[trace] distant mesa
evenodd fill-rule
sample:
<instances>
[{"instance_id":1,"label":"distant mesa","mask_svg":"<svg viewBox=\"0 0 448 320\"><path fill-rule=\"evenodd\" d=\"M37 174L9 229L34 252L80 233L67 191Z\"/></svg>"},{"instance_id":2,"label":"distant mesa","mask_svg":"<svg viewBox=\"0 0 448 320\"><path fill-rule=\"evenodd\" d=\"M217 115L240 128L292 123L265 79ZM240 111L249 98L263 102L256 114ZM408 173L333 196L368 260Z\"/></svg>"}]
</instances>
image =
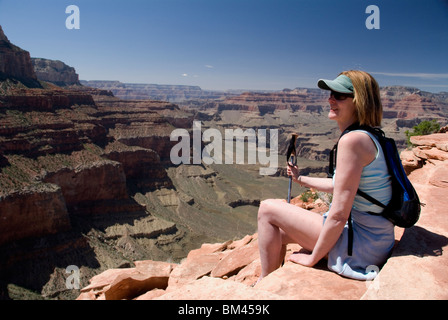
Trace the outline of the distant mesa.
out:
<instances>
[{"instance_id":1,"label":"distant mesa","mask_svg":"<svg viewBox=\"0 0 448 320\"><path fill-rule=\"evenodd\" d=\"M179 85L157 84L135 83L123 83L119 81L97 80L81 80L82 85L104 90L109 90L118 98L126 100L157 100L178 103L188 100L205 99L218 99L230 95L230 92L202 90L199 86Z\"/></svg>"}]
</instances>

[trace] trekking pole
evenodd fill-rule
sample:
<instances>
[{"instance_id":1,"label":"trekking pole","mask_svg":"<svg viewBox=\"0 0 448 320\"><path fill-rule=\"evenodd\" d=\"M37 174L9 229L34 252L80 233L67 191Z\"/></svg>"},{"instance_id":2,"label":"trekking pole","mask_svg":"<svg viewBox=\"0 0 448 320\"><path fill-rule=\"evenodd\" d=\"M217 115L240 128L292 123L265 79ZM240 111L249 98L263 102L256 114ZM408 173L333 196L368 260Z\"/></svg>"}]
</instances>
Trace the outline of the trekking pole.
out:
<instances>
[{"instance_id":1,"label":"trekking pole","mask_svg":"<svg viewBox=\"0 0 448 320\"><path fill-rule=\"evenodd\" d=\"M296 140L298 136L296 133L293 133L291 138L287 152L287 163L291 162L292 166L295 166L297 162L296 155L296 147L295 149ZM289 181L288 196L287 201L289 204L291 199L292 183L292 176L289 177Z\"/></svg>"}]
</instances>

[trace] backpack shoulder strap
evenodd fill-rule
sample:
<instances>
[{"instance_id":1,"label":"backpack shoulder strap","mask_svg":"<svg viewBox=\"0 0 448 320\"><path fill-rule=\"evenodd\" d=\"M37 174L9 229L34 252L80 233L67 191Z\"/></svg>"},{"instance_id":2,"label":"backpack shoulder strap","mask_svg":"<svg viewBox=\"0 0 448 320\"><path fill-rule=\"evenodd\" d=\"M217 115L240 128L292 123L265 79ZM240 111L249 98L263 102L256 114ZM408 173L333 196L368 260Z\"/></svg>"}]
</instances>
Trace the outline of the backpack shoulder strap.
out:
<instances>
[{"instance_id":1,"label":"backpack shoulder strap","mask_svg":"<svg viewBox=\"0 0 448 320\"><path fill-rule=\"evenodd\" d=\"M365 130L374 134L376 133L374 133L376 129L373 128L368 126L362 125L361 125L357 122L356 122L344 130L339 137L338 140L330 152L329 157L329 172L328 176L331 177L334 175L334 171L336 167L337 152L337 148L339 141L342 137L343 136L351 131L360 129L361 130Z\"/></svg>"}]
</instances>

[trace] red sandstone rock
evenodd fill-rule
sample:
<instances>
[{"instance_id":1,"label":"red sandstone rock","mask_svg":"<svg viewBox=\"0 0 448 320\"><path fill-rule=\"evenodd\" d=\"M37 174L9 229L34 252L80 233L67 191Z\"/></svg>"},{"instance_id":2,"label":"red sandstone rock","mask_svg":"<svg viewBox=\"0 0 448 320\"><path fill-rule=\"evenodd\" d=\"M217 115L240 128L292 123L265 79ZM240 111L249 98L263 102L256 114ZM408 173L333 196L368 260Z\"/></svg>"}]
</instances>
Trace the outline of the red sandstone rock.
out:
<instances>
[{"instance_id":1,"label":"red sandstone rock","mask_svg":"<svg viewBox=\"0 0 448 320\"><path fill-rule=\"evenodd\" d=\"M225 280L218 278L208 277L204 277L194 282L192 282L176 290L168 292L154 299L155 300L275 300L288 299L279 295L264 290L256 289L241 283L235 281Z\"/></svg>"},{"instance_id":2,"label":"red sandstone rock","mask_svg":"<svg viewBox=\"0 0 448 320\"><path fill-rule=\"evenodd\" d=\"M314 268L309 268L298 265L288 261L283 267L278 269L260 281L256 286L257 289L268 291L281 296L286 299L310 300L308 299L343 300L349 299L354 300L360 299L366 290L366 286L365 282L347 279L340 276L326 269L325 262Z\"/></svg>"},{"instance_id":3,"label":"red sandstone rock","mask_svg":"<svg viewBox=\"0 0 448 320\"><path fill-rule=\"evenodd\" d=\"M153 261L136 261L136 268L114 269L110 269L92 278L89 285L81 290L81 294L77 300L88 300L94 298L98 300L109 300L132 299L154 289L165 289L168 284L168 279L174 265L169 263Z\"/></svg>"},{"instance_id":4,"label":"red sandstone rock","mask_svg":"<svg viewBox=\"0 0 448 320\"><path fill-rule=\"evenodd\" d=\"M3 105L12 109L17 109L25 111L35 110L42 111L52 111L63 108L68 108L74 105L95 105L94 101L91 95L81 91L65 90L58 89L54 90L38 89L13 89L7 94L2 96Z\"/></svg>"},{"instance_id":5,"label":"red sandstone rock","mask_svg":"<svg viewBox=\"0 0 448 320\"><path fill-rule=\"evenodd\" d=\"M409 150L405 150L401 152L400 157L404 168L408 176L410 172L422 166L422 162L420 158L415 155L413 151Z\"/></svg>"},{"instance_id":6,"label":"red sandstone rock","mask_svg":"<svg viewBox=\"0 0 448 320\"><path fill-rule=\"evenodd\" d=\"M428 183L435 187L444 188L448 189L448 163L444 163L437 166L430 175Z\"/></svg>"},{"instance_id":7,"label":"red sandstone rock","mask_svg":"<svg viewBox=\"0 0 448 320\"><path fill-rule=\"evenodd\" d=\"M437 145L444 146L448 145L448 133L436 133L434 134L422 136L412 136L410 139L411 143L415 145L421 146L432 147L437 147Z\"/></svg>"},{"instance_id":8,"label":"red sandstone rock","mask_svg":"<svg viewBox=\"0 0 448 320\"><path fill-rule=\"evenodd\" d=\"M209 275L222 258L225 253L221 252L217 252L215 253L211 253L193 256L191 256L181 263L180 265L176 266L170 276L168 284L168 291L181 287L186 284L192 282L201 278Z\"/></svg>"},{"instance_id":9,"label":"red sandstone rock","mask_svg":"<svg viewBox=\"0 0 448 320\"><path fill-rule=\"evenodd\" d=\"M207 254L209 254L217 252L221 252L227 249L228 245L232 243L232 241L230 240L224 243L209 244L207 243L202 245L200 249L191 250L188 254L187 259L192 259L195 257Z\"/></svg>"},{"instance_id":10,"label":"red sandstone rock","mask_svg":"<svg viewBox=\"0 0 448 320\"><path fill-rule=\"evenodd\" d=\"M428 159L433 159L440 160L445 161L443 160L448 160L448 153L439 149L440 148L432 148L428 150L422 150L427 156Z\"/></svg>"},{"instance_id":11,"label":"red sandstone rock","mask_svg":"<svg viewBox=\"0 0 448 320\"><path fill-rule=\"evenodd\" d=\"M243 268L259 257L258 244L259 242L255 241L243 247L238 248L234 250L230 253L225 256L222 260L218 262L211 272L211 276L220 278L225 277L229 277L236 274Z\"/></svg>"},{"instance_id":12,"label":"red sandstone rock","mask_svg":"<svg viewBox=\"0 0 448 320\"><path fill-rule=\"evenodd\" d=\"M258 279L261 274L261 263L259 258L257 258L249 264L247 265L243 268L234 276L229 278L229 280L231 280L239 282L248 285L252 285L257 282Z\"/></svg>"}]
</instances>

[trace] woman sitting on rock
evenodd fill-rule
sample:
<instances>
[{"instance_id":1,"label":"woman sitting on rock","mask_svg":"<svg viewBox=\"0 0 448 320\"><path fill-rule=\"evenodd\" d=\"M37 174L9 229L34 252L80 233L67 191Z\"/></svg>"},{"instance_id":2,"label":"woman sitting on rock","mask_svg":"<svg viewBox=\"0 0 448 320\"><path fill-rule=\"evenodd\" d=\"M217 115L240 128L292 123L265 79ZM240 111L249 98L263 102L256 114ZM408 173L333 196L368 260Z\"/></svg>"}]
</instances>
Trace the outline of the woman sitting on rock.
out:
<instances>
[{"instance_id":1,"label":"woman sitting on rock","mask_svg":"<svg viewBox=\"0 0 448 320\"><path fill-rule=\"evenodd\" d=\"M362 280L370 280L375 277L379 268L386 260L394 244L394 225L383 217L370 214L366 212L380 213L383 209L357 195L358 187L386 205L390 200L392 192L390 178L381 147L374 136L364 130L354 130L342 136L338 143L337 160L337 170L332 178L325 178L298 176L297 166L288 165L287 172L299 185L334 194L329 211L322 216L290 204L282 200L271 199L263 201L260 205L258 215L258 237L262 271L260 280L279 267L284 258L287 243L297 243L308 252L293 253L289 258L290 261L309 267L313 266L323 258L327 256L329 269L347 277ZM343 72L334 80L318 80L318 86L322 89L330 91L328 118L336 121L341 132L354 123L376 127L381 125L382 109L378 83L369 73L353 70ZM353 250L351 255L348 254L348 220L351 216L353 235Z\"/></svg>"}]
</instances>

